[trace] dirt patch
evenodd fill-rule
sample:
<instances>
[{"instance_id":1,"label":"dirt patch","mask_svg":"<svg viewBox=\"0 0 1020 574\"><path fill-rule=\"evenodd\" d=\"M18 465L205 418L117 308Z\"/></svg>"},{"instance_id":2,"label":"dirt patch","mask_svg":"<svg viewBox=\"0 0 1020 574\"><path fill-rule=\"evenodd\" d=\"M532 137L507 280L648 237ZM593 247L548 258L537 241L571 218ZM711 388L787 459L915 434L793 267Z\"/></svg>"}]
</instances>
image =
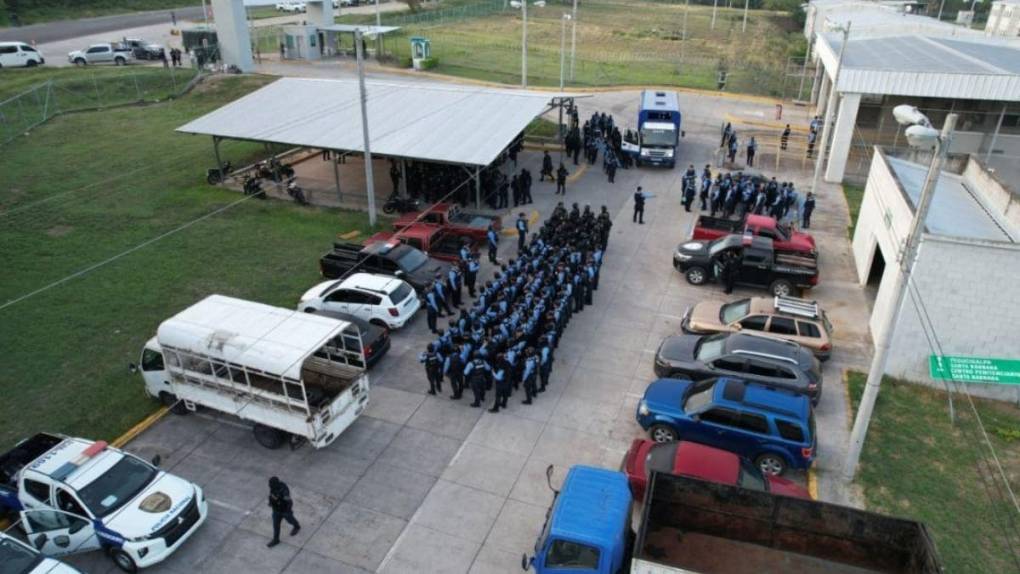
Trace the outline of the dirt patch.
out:
<instances>
[{"instance_id":1,"label":"dirt patch","mask_svg":"<svg viewBox=\"0 0 1020 574\"><path fill-rule=\"evenodd\" d=\"M46 234L51 237L62 237L67 235L73 231L74 227L65 225L56 225L46 230Z\"/></svg>"}]
</instances>

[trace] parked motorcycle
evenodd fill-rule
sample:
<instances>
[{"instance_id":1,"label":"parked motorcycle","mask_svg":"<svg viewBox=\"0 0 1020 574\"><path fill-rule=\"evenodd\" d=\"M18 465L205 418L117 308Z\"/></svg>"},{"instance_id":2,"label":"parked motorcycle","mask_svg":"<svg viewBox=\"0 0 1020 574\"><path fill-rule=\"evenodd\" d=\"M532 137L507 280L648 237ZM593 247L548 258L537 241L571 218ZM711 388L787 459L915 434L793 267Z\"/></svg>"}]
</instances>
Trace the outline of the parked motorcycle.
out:
<instances>
[{"instance_id":1,"label":"parked motorcycle","mask_svg":"<svg viewBox=\"0 0 1020 574\"><path fill-rule=\"evenodd\" d=\"M250 176L245 176L243 183L243 191L245 195L253 195L260 199L266 199L266 195L261 186L261 179Z\"/></svg>"},{"instance_id":2,"label":"parked motorcycle","mask_svg":"<svg viewBox=\"0 0 1020 574\"><path fill-rule=\"evenodd\" d=\"M286 189L288 194L300 205L309 205L302 188L297 185L295 179L293 177L288 181Z\"/></svg>"},{"instance_id":3,"label":"parked motorcycle","mask_svg":"<svg viewBox=\"0 0 1020 574\"><path fill-rule=\"evenodd\" d=\"M421 210L419 200L401 197L395 194L391 194L387 199L383 206L383 213L390 214L399 211L400 213L404 213Z\"/></svg>"},{"instance_id":4,"label":"parked motorcycle","mask_svg":"<svg viewBox=\"0 0 1020 574\"><path fill-rule=\"evenodd\" d=\"M217 185L223 182L224 179L229 176L232 170L232 165L230 161L223 163L222 171L218 168L212 168L207 170L206 180L209 185Z\"/></svg>"},{"instance_id":5,"label":"parked motorcycle","mask_svg":"<svg viewBox=\"0 0 1020 574\"><path fill-rule=\"evenodd\" d=\"M256 176L260 178L269 179L278 182L294 177L295 173L293 167L281 163L274 158L269 160L265 160L258 163L255 169Z\"/></svg>"}]
</instances>

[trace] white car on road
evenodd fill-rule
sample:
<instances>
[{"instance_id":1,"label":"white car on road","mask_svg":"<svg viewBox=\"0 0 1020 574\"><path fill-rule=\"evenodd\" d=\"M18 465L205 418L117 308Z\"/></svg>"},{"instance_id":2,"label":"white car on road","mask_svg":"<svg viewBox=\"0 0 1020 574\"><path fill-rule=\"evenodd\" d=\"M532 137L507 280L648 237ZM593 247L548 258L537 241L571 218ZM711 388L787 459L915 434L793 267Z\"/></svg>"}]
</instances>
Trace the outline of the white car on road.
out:
<instances>
[{"instance_id":1,"label":"white car on road","mask_svg":"<svg viewBox=\"0 0 1020 574\"><path fill-rule=\"evenodd\" d=\"M43 55L30 45L23 42L0 42L0 68L9 67L32 67L46 63Z\"/></svg>"},{"instance_id":2,"label":"white car on road","mask_svg":"<svg viewBox=\"0 0 1020 574\"><path fill-rule=\"evenodd\" d=\"M389 276L364 273L356 273L346 278L320 283L309 290L302 296L298 309L307 312L314 312L320 310L348 313L371 323L391 329L398 329L404 326L413 316L421 304L413 288L402 280Z\"/></svg>"}]
</instances>

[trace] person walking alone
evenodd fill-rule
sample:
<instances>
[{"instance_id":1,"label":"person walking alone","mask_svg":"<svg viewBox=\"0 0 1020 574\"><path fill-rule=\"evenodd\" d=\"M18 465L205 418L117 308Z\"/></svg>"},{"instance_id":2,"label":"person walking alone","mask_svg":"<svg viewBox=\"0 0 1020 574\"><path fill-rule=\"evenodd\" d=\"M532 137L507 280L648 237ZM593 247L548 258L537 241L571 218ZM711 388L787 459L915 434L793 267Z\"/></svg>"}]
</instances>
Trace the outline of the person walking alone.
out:
<instances>
[{"instance_id":1,"label":"person walking alone","mask_svg":"<svg viewBox=\"0 0 1020 574\"><path fill-rule=\"evenodd\" d=\"M272 548L280 543L279 535L282 521L287 521L292 527L290 535L294 537L300 530L300 525L293 513L293 505L288 486L277 477L273 476L269 480L269 505L272 511L273 538L266 546Z\"/></svg>"},{"instance_id":2,"label":"person walking alone","mask_svg":"<svg viewBox=\"0 0 1020 574\"><path fill-rule=\"evenodd\" d=\"M634 211L632 221L640 224L644 224L643 219L645 200L652 195L643 193L642 187L638 186L634 196Z\"/></svg>"},{"instance_id":3,"label":"person walking alone","mask_svg":"<svg viewBox=\"0 0 1020 574\"><path fill-rule=\"evenodd\" d=\"M802 207L802 229L809 229L811 216L815 208L815 198L813 192L808 192Z\"/></svg>"}]
</instances>

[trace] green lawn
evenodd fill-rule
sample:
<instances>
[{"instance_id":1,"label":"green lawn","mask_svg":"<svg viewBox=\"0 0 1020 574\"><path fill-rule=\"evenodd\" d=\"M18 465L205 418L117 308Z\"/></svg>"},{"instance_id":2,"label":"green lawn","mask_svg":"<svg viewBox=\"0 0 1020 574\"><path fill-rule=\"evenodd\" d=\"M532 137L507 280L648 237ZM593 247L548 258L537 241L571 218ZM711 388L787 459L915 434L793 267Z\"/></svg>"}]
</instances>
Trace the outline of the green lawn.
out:
<instances>
[{"instance_id":1,"label":"green lawn","mask_svg":"<svg viewBox=\"0 0 1020 574\"><path fill-rule=\"evenodd\" d=\"M995 478L980 461L987 450L978 437L976 420L964 397L956 395L957 425L950 425L945 392L887 378L883 384L862 457L858 481L864 488L869 510L912 518L926 523L933 535L948 573L1016 572L1018 555L1008 547L1020 548L1020 537L1013 522L1017 520L1012 503L991 485ZM1020 409L1009 403L976 400L977 409L1009 477L1014 491L1020 489ZM851 396L855 410L866 379L865 374L850 372L849 378ZM982 480L986 480L993 492L990 498Z\"/></svg>"},{"instance_id":2,"label":"green lawn","mask_svg":"<svg viewBox=\"0 0 1020 574\"><path fill-rule=\"evenodd\" d=\"M162 320L209 293L223 293L291 307L303 290L318 280L317 259L337 234L355 229L368 233L366 219L361 214L296 206L288 202L250 200L81 277L0 310L0 386L4 394L0 406L0 448L32 432L47 430L107 439L115 437L157 407L143 395L141 380L126 370ZM173 133L176 127L271 80L263 77L233 76L199 86L192 94L163 104L60 116L2 149L4 168L0 170L0 258L4 263L4 280L0 282L0 305L106 259L239 199L241 195L205 185L203 172L214 164L210 138ZM224 143L224 159L240 163L262 150L256 144Z\"/></svg>"},{"instance_id":3,"label":"green lawn","mask_svg":"<svg viewBox=\"0 0 1020 574\"><path fill-rule=\"evenodd\" d=\"M843 192L848 205L850 218L850 224L848 227L848 234L852 241L854 233L864 195L865 187L843 184Z\"/></svg>"},{"instance_id":4,"label":"green lawn","mask_svg":"<svg viewBox=\"0 0 1020 574\"><path fill-rule=\"evenodd\" d=\"M19 20L22 25L58 20L86 18L116 14L155 10L170 10L174 8L199 5L195 0L22 0L0 0L0 26L10 26L9 12L16 7Z\"/></svg>"}]
</instances>

